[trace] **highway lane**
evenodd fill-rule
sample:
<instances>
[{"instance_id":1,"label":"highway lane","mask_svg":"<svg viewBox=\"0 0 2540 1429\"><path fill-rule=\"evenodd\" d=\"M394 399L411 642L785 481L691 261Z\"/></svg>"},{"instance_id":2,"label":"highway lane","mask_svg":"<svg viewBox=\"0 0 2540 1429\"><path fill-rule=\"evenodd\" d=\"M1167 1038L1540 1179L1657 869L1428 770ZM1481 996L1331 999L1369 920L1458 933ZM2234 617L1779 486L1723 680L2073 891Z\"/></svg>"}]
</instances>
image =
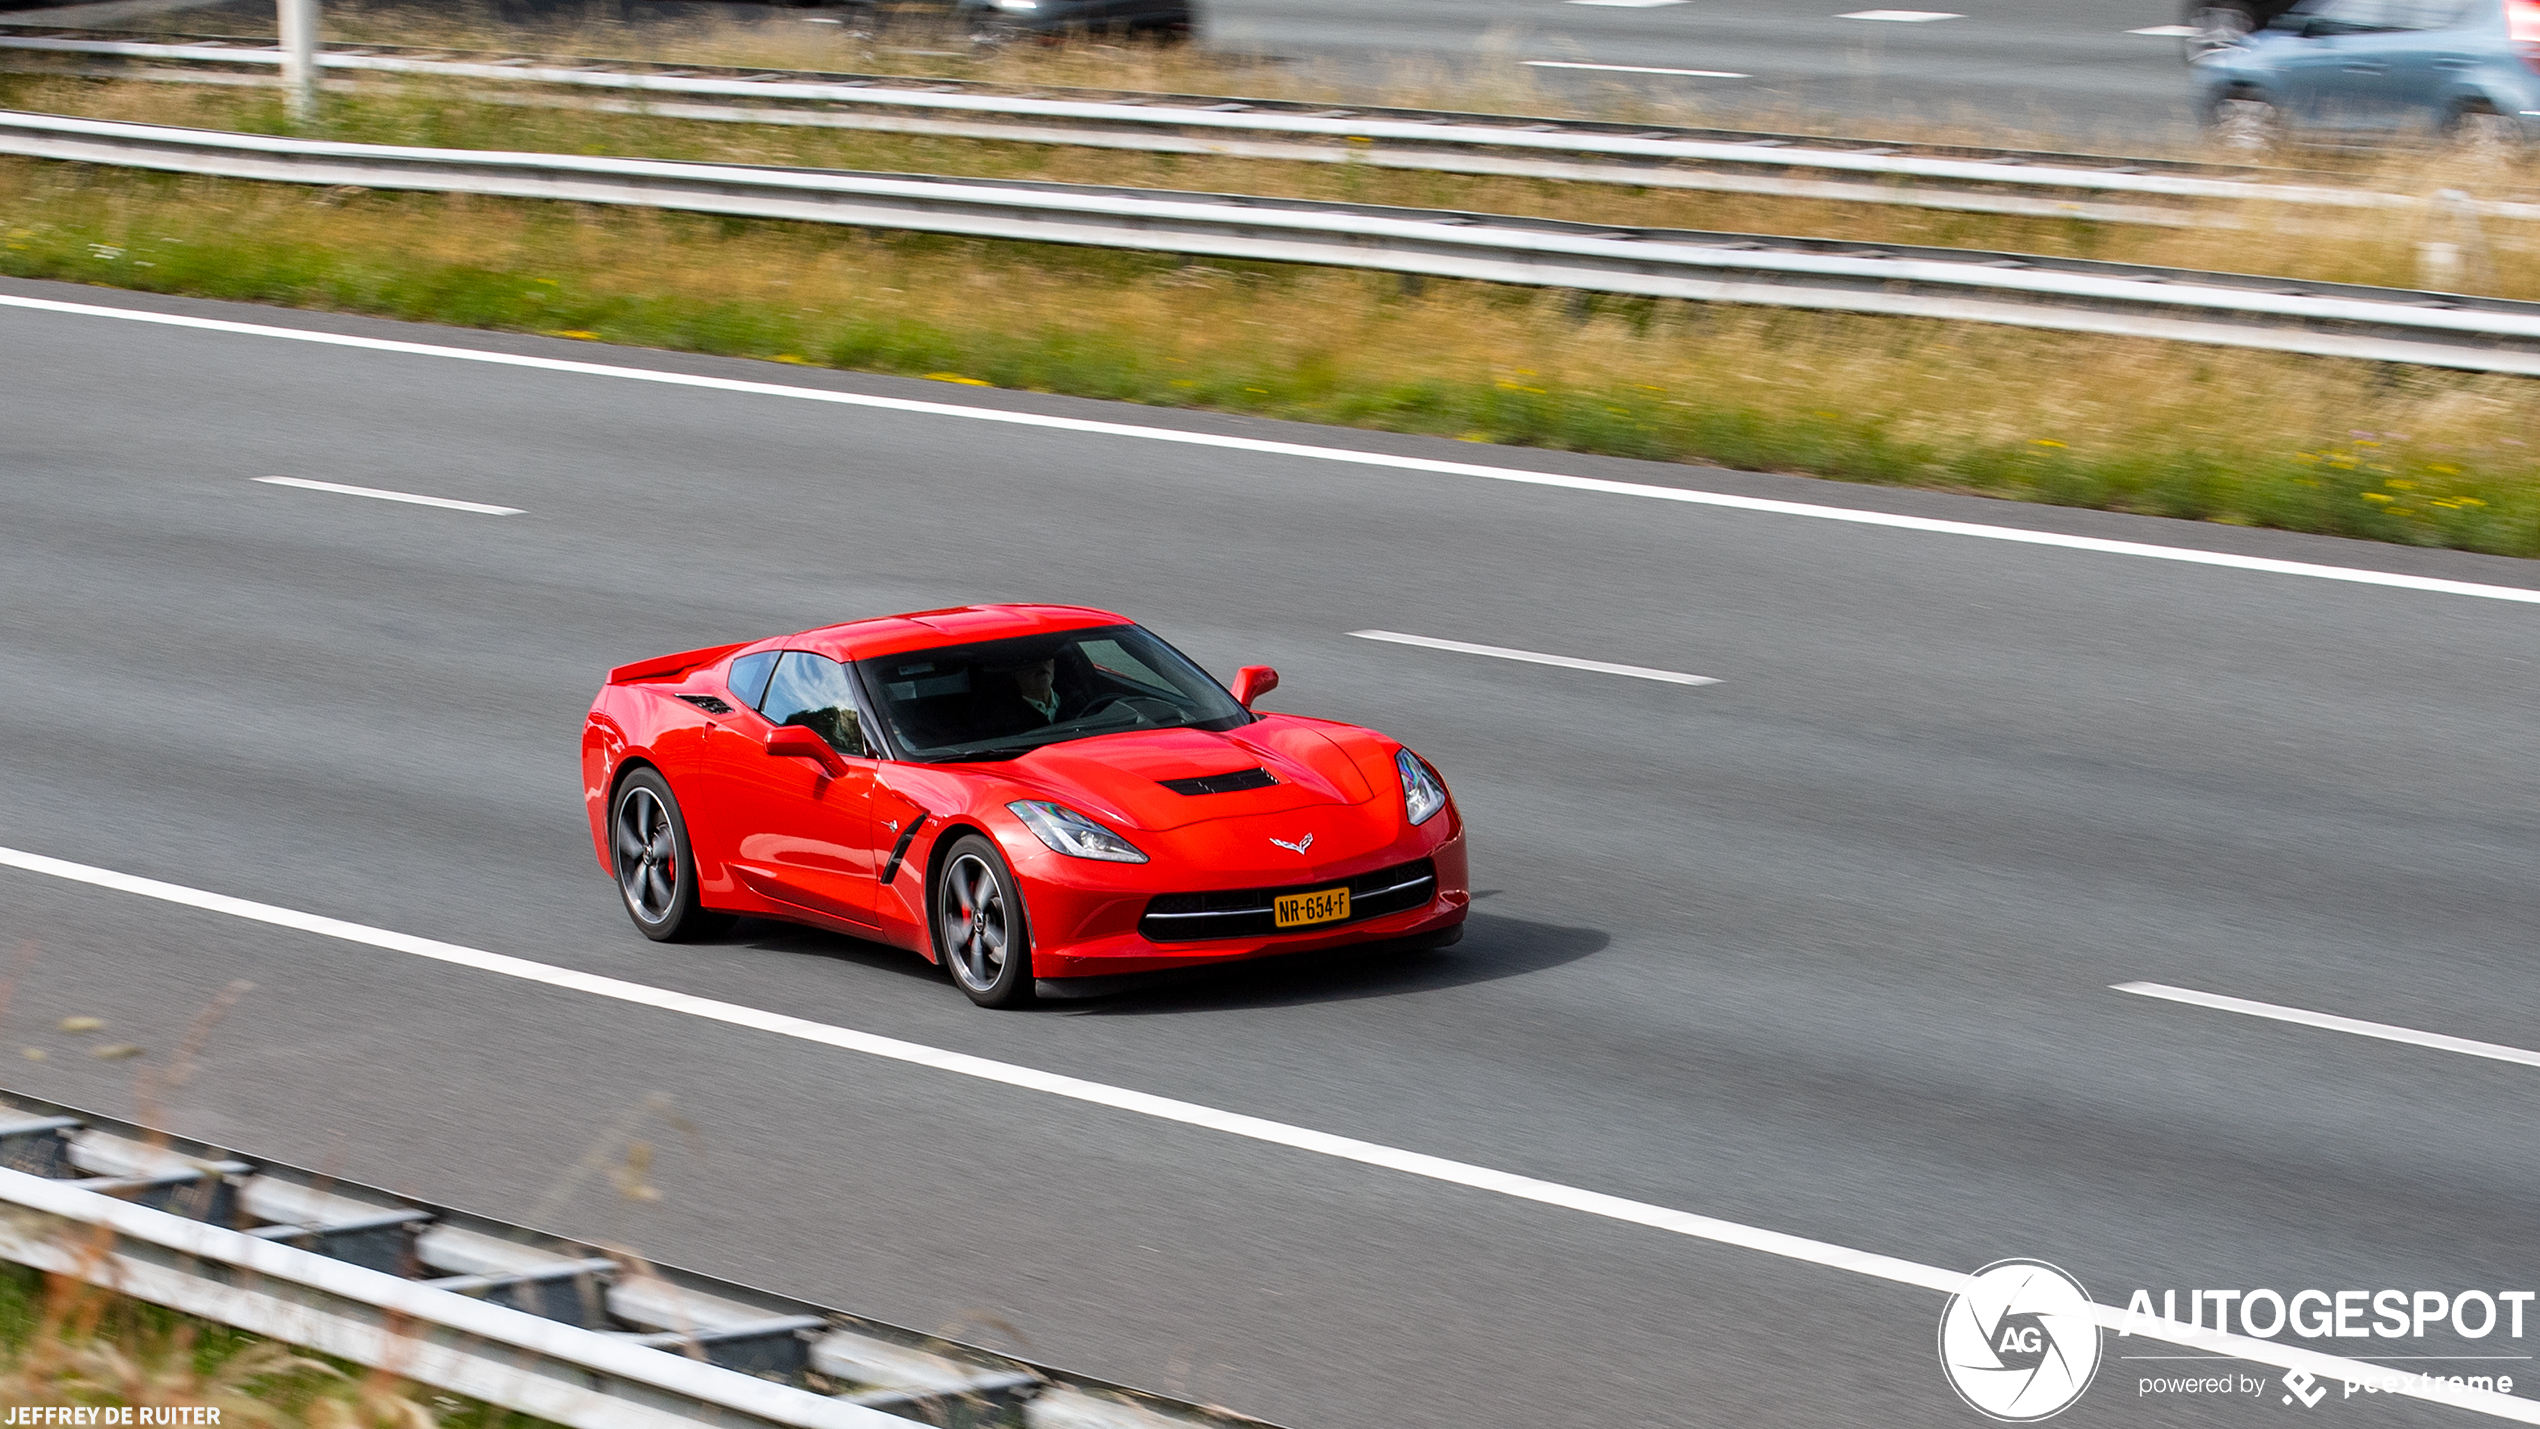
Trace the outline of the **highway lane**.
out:
<instances>
[{"instance_id":1,"label":"highway lane","mask_svg":"<svg viewBox=\"0 0 2540 1429\"><path fill-rule=\"evenodd\" d=\"M1475 74L1496 66L1541 61L1711 72L1670 76L1611 71L1535 71L1547 84L1627 86L1712 109L1726 122L1770 116L1837 116L1857 126L1901 119L1962 122L2105 141L2185 133L2192 125L2187 77L2177 38L2132 32L2177 24L2181 10L2163 0L1979 0L1898 10L1833 3L1797 6L1702 0L1647 6L1579 4L1556 0L1397 0L1376 6L1351 0L1204 0L1209 44L1308 59L1376 74L1396 65ZM1844 18L1864 12L1947 16L1922 22Z\"/></svg>"},{"instance_id":2,"label":"highway lane","mask_svg":"<svg viewBox=\"0 0 2540 1429\"><path fill-rule=\"evenodd\" d=\"M1093 437L0 310L0 672L0 843L1013 1061L1951 1267L2041 1254L2113 1300L2133 1286L2530 1286L2528 1070L2154 1003L2106 990L2140 977L2534 1047L2530 607ZM257 983L165 1110L184 1130L899 1320L1002 1340L1074 1366L1303 1424L1967 1423L1929 1359L1935 1298L1878 1282L1 870L10 934L35 948L0 1038L45 1049L10 1085L129 1113L130 1065L93 1062L54 1020L95 1014L160 1057L228 980ZM1028 596L1101 601L1141 614L1216 670L1265 659L1288 676L1274 706L1375 722L1439 762L1476 824L1481 916L1463 947L1409 963L1269 970L1146 998L994 1017L898 954L763 924L704 949L657 949L627 929L580 831L571 739L599 669L620 659L873 611ZM1774 495L2534 586L2528 564L1714 472L1530 453L474 334L428 340ZM599 1177L557 1196L567 1165L647 1091L670 1094L696 1131L650 1121L662 1201L624 1201ZM1724 681L1692 690L1354 641L1368 626L1694 672ZM2228 1423L2257 1409L2139 1402L2115 1365L2072 1423ZM499 519L255 485L276 472L527 508ZM10 283L8 290L402 335L398 326ZM2435 1411L2359 1401L2341 1412L2410 1423Z\"/></svg>"}]
</instances>

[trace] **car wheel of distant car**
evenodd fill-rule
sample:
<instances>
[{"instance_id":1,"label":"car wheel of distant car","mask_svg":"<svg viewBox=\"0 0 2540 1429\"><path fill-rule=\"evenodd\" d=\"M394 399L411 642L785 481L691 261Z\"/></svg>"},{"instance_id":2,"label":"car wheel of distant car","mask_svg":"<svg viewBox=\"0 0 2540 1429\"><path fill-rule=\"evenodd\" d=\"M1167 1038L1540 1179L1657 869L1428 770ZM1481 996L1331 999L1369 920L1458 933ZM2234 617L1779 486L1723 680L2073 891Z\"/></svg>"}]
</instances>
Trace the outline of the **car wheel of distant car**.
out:
<instances>
[{"instance_id":1,"label":"car wheel of distant car","mask_svg":"<svg viewBox=\"0 0 2540 1429\"><path fill-rule=\"evenodd\" d=\"M2453 146L2472 157L2501 159L2519 157L2524 147L2523 133L2518 120L2484 105L2470 105L2456 112L2445 126L2445 136Z\"/></svg>"},{"instance_id":2,"label":"car wheel of distant car","mask_svg":"<svg viewBox=\"0 0 2540 1429\"><path fill-rule=\"evenodd\" d=\"M2270 100L2252 93L2244 92L2223 97L2214 104L2207 118L2208 137L2219 147L2253 153L2273 150L2283 141L2285 128L2281 109Z\"/></svg>"},{"instance_id":3,"label":"car wheel of distant car","mask_svg":"<svg viewBox=\"0 0 2540 1429\"><path fill-rule=\"evenodd\" d=\"M734 921L731 916L702 908L697 899L698 874L684 819L667 782L655 771L646 767L629 774L617 787L610 816L612 867L631 919L648 938L663 942L688 941L722 932Z\"/></svg>"},{"instance_id":4,"label":"car wheel of distant car","mask_svg":"<svg viewBox=\"0 0 2540 1429\"><path fill-rule=\"evenodd\" d=\"M1029 925L1020 893L1002 856L988 839L968 834L951 845L938 870L932 896L937 950L958 986L974 1002L985 1007L1013 1007L1032 1001L1034 989L1029 950Z\"/></svg>"}]
</instances>

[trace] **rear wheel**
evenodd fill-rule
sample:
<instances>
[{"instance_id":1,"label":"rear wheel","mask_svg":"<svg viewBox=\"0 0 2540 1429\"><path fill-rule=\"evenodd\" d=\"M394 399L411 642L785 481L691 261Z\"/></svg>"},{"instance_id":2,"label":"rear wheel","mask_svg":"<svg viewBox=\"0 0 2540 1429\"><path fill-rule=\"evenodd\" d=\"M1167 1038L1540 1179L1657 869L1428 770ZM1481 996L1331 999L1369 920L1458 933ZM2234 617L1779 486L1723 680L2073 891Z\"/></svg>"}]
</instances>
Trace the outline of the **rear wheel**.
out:
<instances>
[{"instance_id":1,"label":"rear wheel","mask_svg":"<svg viewBox=\"0 0 2540 1429\"><path fill-rule=\"evenodd\" d=\"M733 916L702 908L697 900L698 878L693 853L676 798L658 771L638 768L621 781L612 802L609 824L612 868L630 918L647 937L661 942L686 941L717 934L731 927Z\"/></svg>"},{"instance_id":2,"label":"rear wheel","mask_svg":"<svg viewBox=\"0 0 2540 1429\"><path fill-rule=\"evenodd\" d=\"M983 1007L1015 1007L1033 1001L1034 985L1030 964L1028 923L1019 889L1000 853L990 841L976 834L963 836L951 846L938 869L930 901L938 956L966 996Z\"/></svg>"},{"instance_id":3,"label":"rear wheel","mask_svg":"<svg viewBox=\"0 0 2540 1429\"><path fill-rule=\"evenodd\" d=\"M2494 160L2510 160L2521 156L2526 138L2519 120L2484 105L2476 105L2457 111L2445 127L2446 137L2455 148L2470 157Z\"/></svg>"}]
</instances>

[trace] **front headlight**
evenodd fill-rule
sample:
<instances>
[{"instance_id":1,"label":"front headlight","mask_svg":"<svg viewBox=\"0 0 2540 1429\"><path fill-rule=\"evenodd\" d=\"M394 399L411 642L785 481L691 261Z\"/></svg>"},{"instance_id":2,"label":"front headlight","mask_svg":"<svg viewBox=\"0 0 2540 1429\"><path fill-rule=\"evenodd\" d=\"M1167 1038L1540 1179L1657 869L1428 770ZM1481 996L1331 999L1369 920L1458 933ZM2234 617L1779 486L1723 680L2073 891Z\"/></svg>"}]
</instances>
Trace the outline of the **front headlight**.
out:
<instances>
[{"instance_id":1,"label":"front headlight","mask_svg":"<svg viewBox=\"0 0 2540 1429\"><path fill-rule=\"evenodd\" d=\"M1044 801L1017 801L1006 807L1053 851L1069 856L1122 863L1146 863L1149 857L1117 833L1060 804Z\"/></svg>"},{"instance_id":2,"label":"front headlight","mask_svg":"<svg viewBox=\"0 0 2540 1429\"><path fill-rule=\"evenodd\" d=\"M1447 793L1439 781L1418 758L1406 748L1398 750L1396 762L1402 785L1408 822L1415 826L1423 823L1443 809L1447 801Z\"/></svg>"}]
</instances>

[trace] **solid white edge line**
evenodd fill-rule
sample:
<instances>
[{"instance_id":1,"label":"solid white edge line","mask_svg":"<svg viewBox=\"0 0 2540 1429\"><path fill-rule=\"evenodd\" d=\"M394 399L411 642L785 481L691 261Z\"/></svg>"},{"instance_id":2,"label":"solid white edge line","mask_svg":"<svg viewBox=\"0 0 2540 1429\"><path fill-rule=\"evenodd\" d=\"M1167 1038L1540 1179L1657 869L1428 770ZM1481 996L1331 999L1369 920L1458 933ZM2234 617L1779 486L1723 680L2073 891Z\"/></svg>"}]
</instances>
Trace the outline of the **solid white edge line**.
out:
<instances>
[{"instance_id":1,"label":"solid white edge line","mask_svg":"<svg viewBox=\"0 0 2540 1429\"><path fill-rule=\"evenodd\" d=\"M1754 77L1750 73L1613 64L1543 60L1529 60L1521 62L1528 67L1668 76L1741 79ZM1591 0L1572 0L1572 3L1589 3Z\"/></svg>"},{"instance_id":2,"label":"solid white edge line","mask_svg":"<svg viewBox=\"0 0 2540 1429\"><path fill-rule=\"evenodd\" d=\"M2173 1002L2481 1058L2540 1068L2540 1052L2293 1007L2149 982L2113 984L2113 990Z\"/></svg>"},{"instance_id":3,"label":"solid white edge line","mask_svg":"<svg viewBox=\"0 0 2540 1429\"><path fill-rule=\"evenodd\" d=\"M475 513L500 516L525 513L520 508L516 508L300 478L281 476L266 476L251 479L261 484L347 495Z\"/></svg>"},{"instance_id":4,"label":"solid white edge line","mask_svg":"<svg viewBox=\"0 0 2540 1429\"><path fill-rule=\"evenodd\" d=\"M1954 1271L1196 1104L646 985L362 925L0 846L0 866L511 977L520 980L770 1033L1447 1183L1946 1294L1958 1293L1968 1276ZM2391 1371L2370 1363L2125 1312L2102 1303L2095 1310L2103 1329L2342 1381L2387 1384ZM2529 1424L2540 1424L2540 1401L2421 1381L2387 1391Z\"/></svg>"},{"instance_id":5,"label":"solid white edge line","mask_svg":"<svg viewBox=\"0 0 2540 1429\"><path fill-rule=\"evenodd\" d=\"M1350 631L1353 637L1417 647L1693 686L1720 683L1717 679L1678 672L1555 655L1379 630Z\"/></svg>"},{"instance_id":6,"label":"solid white edge line","mask_svg":"<svg viewBox=\"0 0 2540 1429\"><path fill-rule=\"evenodd\" d=\"M2540 590L2486 584L1777 500L1658 485L1072 418L498 352L0 294L0 308L12 308L393 353L925 415L1613 495L2064 549L2539 605Z\"/></svg>"}]
</instances>

